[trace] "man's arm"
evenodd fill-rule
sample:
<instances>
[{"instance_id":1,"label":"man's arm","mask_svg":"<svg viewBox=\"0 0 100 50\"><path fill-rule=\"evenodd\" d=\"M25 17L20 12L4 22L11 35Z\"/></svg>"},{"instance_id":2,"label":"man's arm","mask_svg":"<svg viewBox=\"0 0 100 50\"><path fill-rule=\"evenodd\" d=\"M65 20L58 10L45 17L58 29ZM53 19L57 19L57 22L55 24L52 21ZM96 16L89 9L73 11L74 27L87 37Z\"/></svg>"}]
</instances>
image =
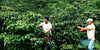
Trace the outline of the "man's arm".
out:
<instances>
[{"instance_id":1,"label":"man's arm","mask_svg":"<svg viewBox=\"0 0 100 50\"><path fill-rule=\"evenodd\" d=\"M91 30L88 28L81 28L81 30Z\"/></svg>"},{"instance_id":2,"label":"man's arm","mask_svg":"<svg viewBox=\"0 0 100 50\"><path fill-rule=\"evenodd\" d=\"M37 28L41 27L43 25L38 25Z\"/></svg>"},{"instance_id":3,"label":"man's arm","mask_svg":"<svg viewBox=\"0 0 100 50\"><path fill-rule=\"evenodd\" d=\"M90 30L89 28L84 28L79 26L77 27L82 30L79 31L83 31Z\"/></svg>"},{"instance_id":4,"label":"man's arm","mask_svg":"<svg viewBox=\"0 0 100 50\"><path fill-rule=\"evenodd\" d=\"M45 32L46 33L50 32L51 28L49 29Z\"/></svg>"},{"instance_id":5,"label":"man's arm","mask_svg":"<svg viewBox=\"0 0 100 50\"><path fill-rule=\"evenodd\" d=\"M38 28L42 26L43 24L44 23L40 23L37 27Z\"/></svg>"}]
</instances>

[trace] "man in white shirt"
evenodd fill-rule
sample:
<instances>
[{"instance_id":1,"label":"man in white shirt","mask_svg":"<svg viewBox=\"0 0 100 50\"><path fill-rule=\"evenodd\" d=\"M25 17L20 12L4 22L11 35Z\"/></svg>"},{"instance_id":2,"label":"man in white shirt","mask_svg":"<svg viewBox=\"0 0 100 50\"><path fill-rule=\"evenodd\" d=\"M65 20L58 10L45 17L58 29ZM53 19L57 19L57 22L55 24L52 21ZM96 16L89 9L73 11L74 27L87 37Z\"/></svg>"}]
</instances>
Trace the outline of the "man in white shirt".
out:
<instances>
[{"instance_id":1,"label":"man in white shirt","mask_svg":"<svg viewBox=\"0 0 100 50\"><path fill-rule=\"evenodd\" d=\"M83 32L81 31L86 31L87 29L87 36L90 41L89 46L88 44L88 49L91 50L93 50L95 38L95 25L93 23L93 19L90 18L86 21L88 22L88 26L85 28L83 28L79 26L77 27L82 30L79 31Z\"/></svg>"},{"instance_id":2,"label":"man in white shirt","mask_svg":"<svg viewBox=\"0 0 100 50\"><path fill-rule=\"evenodd\" d=\"M50 50L51 46L51 37L50 38L51 33L52 25L49 21L49 17L45 17L44 22L43 22L37 26L37 28L40 27L42 27L45 35L43 36L49 39L48 40L47 42L50 42L49 46L48 47L49 50ZM43 44L42 50L44 50L44 46Z\"/></svg>"},{"instance_id":3,"label":"man in white shirt","mask_svg":"<svg viewBox=\"0 0 100 50\"><path fill-rule=\"evenodd\" d=\"M47 17L45 17L44 22L43 22L36 27L41 27L42 25L42 27L45 32L44 31L45 34L50 33L51 33L52 25L49 21L49 18Z\"/></svg>"}]
</instances>

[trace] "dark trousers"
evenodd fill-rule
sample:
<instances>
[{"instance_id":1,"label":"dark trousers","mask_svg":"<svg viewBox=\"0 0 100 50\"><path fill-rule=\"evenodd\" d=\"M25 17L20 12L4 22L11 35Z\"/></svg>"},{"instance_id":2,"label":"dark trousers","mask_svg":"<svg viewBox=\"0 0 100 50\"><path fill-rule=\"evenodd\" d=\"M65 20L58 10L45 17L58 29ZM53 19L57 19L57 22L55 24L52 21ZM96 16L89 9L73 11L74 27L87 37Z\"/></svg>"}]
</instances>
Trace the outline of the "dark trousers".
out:
<instances>
[{"instance_id":1,"label":"dark trousers","mask_svg":"<svg viewBox=\"0 0 100 50\"><path fill-rule=\"evenodd\" d=\"M49 41L50 43L48 45L45 41L42 45L42 50L44 50L47 44L47 49L47 50L51 50L51 42L52 37L51 36Z\"/></svg>"}]
</instances>

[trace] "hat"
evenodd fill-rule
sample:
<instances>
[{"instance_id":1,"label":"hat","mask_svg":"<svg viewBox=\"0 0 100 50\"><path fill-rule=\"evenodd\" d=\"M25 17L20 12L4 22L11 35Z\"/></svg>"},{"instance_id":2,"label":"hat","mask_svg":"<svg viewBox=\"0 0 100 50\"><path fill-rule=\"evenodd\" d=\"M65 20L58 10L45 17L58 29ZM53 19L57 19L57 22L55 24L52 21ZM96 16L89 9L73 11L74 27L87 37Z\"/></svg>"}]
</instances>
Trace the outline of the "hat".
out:
<instances>
[{"instance_id":1,"label":"hat","mask_svg":"<svg viewBox=\"0 0 100 50\"><path fill-rule=\"evenodd\" d=\"M93 19L92 18L88 18L87 22L91 21L92 23L93 21Z\"/></svg>"}]
</instances>

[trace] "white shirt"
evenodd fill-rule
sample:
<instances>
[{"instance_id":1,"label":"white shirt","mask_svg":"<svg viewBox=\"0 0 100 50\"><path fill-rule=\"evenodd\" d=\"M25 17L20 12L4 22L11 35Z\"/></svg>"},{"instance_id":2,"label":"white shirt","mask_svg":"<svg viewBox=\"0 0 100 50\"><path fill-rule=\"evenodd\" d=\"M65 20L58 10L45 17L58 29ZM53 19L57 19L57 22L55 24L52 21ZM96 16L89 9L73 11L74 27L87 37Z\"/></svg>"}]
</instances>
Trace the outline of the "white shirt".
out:
<instances>
[{"instance_id":1,"label":"white shirt","mask_svg":"<svg viewBox=\"0 0 100 50\"><path fill-rule=\"evenodd\" d=\"M87 28L91 29L89 30L87 30L87 35L90 40L95 40L95 26L92 22L92 24L87 26Z\"/></svg>"},{"instance_id":2,"label":"white shirt","mask_svg":"<svg viewBox=\"0 0 100 50\"><path fill-rule=\"evenodd\" d=\"M44 31L48 31L50 29L52 29L52 25L49 21L47 24L44 22L43 21L40 25L40 27L41 25ZM50 31L49 33L51 33L51 30Z\"/></svg>"}]
</instances>

